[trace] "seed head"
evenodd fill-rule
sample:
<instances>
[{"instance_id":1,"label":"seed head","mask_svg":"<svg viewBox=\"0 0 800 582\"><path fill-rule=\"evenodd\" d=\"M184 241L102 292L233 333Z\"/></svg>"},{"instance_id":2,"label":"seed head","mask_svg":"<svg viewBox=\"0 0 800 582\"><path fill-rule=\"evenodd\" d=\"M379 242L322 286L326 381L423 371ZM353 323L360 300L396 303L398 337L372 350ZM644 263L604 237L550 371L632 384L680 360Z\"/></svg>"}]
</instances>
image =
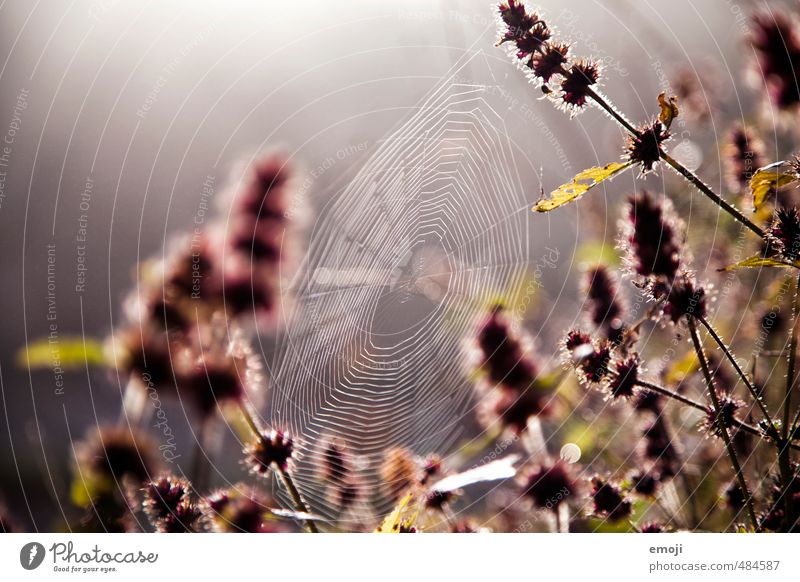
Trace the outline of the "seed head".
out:
<instances>
[{"instance_id":1,"label":"seed head","mask_svg":"<svg viewBox=\"0 0 800 582\"><path fill-rule=\"evenodd\" d=\"M725 395L718 395L720 409L718 414L713 406L708 406L706 410L706 417L704 423L704 428L712 435L721 437L723 428L720 425L720 421L726 430L730 431L736 424L736 413L744 406L743 402Z\"/></svg>"},{"instance_id":2,"label":"seed head","mask_svg":"<svg viewBox=\"0 0 800 582\"><path fill-rule=\"evenodd\" d=\"M689 276L684 274L673 282L672 286L669 290L664 308L664 313L670 318L673 323L677 323L683 316L691 316L700 318L705 316L707 312L707 301L705 289L696 285L693 279Z\"/></svg>"},{"instance_id":3,"label":"seed head","mask_svg":"<svg viewBox=\"0 0 800 582\"><path fill-rule=\"evenodd\" d=\"M187 481L169 476L165 476L147 484L143 489L144 495L143 507L156 531L164 533L177 533L203 531L203 514L191 497L191 490Z\"/></svg>"},{"instance_id":4,"label":"seed head","mask_svg":"<svg viewBox=\"0 0 800 582\"><path fill-rule=\"evenodd\" d=\"M594 513L598 516L605 518L611 521L617 521L628 518L632 512L632 506L630 501L626 500L620 490L619 487L598 477L592 478L592 489L591 494L594 505Z\"/></svg>"},{"instance_id":5,"label":"seed head","mask_svg":"<svg viewBox=\"0 0 800 582\"><path fill-rule=\"evenodd\" d=\"M608 268L602 265L596 265L588 270L585 276L585 289L588 302L588 312L592 323L599 329L603 331L608 338L613 340L621 334L623 309L621 303L615 278Z\"/></svg>"},{"instance_id":6,"label":"seed head","mask_svg":"<svg viewBox=\"0 0 800 582\"><path fill-rule=\"evenodd\" d=\"M800 90L798 84L800 69L800 41L798 37L796 24L790 18L780 11L770 11L754 15L751 28L751 43L756 52L758 65L772 103L781 109L790 109L800 104Z\"/></svg>"},{"instance_id":7,"label":"seed head","mask_svg":"<svg viewBox=\"0 0 800 582\"><path fill-rule=\"evenodd\" d=\"M736 192L748 192L750 180L757 169L766 165L764 144L752 130L743 125L739 124L732 129L723 150L727 181L730 189Z\"/></svg>"},{"instance_id":8,"label":"seed head","mask_svg":"<svg viewBox=\"0 0 800 582\"><path fill-rule=\"evenodd\" d=\"M628 236L629 250L629 260L638 275L645 277L657 276L670 281L677 275L680 262L681 248L678 241L677 222L666 200L658 202L644 190L641 194L629 198L628 210L629 228Z\"/></svg>"},{"instance_id":9,"label":"seed head","mask_svg":"<svg viewBox=\"0 0 800 582\"><path fill-rule=\"evenodd\" d=\"M610 377L608 381L608 390L611 397L615 399L628 399L633 396L636 388L640 370L640 361L637 354L632 354L622 359L617 361L612 365L611 370Z\"/></svg>"},{"instance_id":10,"label":"seed head","mask_svg":"<svg viewBox=\"0 0 800 582\"><path fill-rule=\"evenodd\" d=\"M647 522L642 525L640 529L640 533L662 533L665 531L664 527L660 524L656 522Z\"/></svg>"},{"instance_id":11,"label":"seed head","mask_svg":"<svg viewBox=\"0 0 800 582\"><path fill-rule=\"evenodd\" d=\"M536 468L524 478L523 487L523 493L532 499L536 506L543 509L554 509L578 491L578 484L572 476L570 466L560 460L555 462L547 462Z\"/></svg>"},{"instance_id":12,"label":"seed head","mask_svg":"<svg viewBox=\"0 0 800 582\"><path fill-rule=\"evenodd\" d=\"M652 171L660 159L661 145L671 137L665 125L661 121L657 120L650 125L639 128L638 135L630 137L627 145L626 156L629 161L639 165L643 176Z\"/></svg>"},{"instance_id":13,"label":"seed head","mask_svg":"<svg viewBox=\"0 0 800 582\"><path fill-rule=\"evenodd\" d=\"M447 504L451 501L454 496L453 492L446 492L437 490L433 490L428 492L425 498L425 508L442 511Z\"/></svg>"},{"instance_id":14,"label":"seed head","mask_svg":"<svg viewBox=\"0 0 800 582\"><path fill-rule=\"evenodd\" d=\"M536 416L546 416L550 411L550 405L551 395L535 386L519 391L500 387L492 390L481 400L479 410L479 418L486 427L498 424L518 435L523 433L527 429L529 418Z\"/></svg>"},{"instance_id":15,"label":"seed head","mask_svg":"<svg viewBox=\"0 0 800 582\"><path fill-rule=\"evenodd\" d=\"M554 75L560 74L567 61L567 57L569 50L569 46L565 44L554 44L550 43L543 48L541 52L538 52L532 55L529 65L535 76L539 78L544 83L548 83Z\"/></svg>"},{"instance_id":16,"label":"seed head","mask_svg":"<svg viewBox=\"0 0 800 582\"><path fill-rule=\"evenodd\" d=\"M243 533L265 533L278 531L278 529L265 520L265 513L268 505L258 492L246 487L223 490L213 495L208 500L208 504L211 511L214 530L218 532Z\"/></svg>"},{"instance_id":17,"label":"seed head","mask_svg":"<svg viewBox=\"0 0 800 582\"><path fill-rule=\"evenodd\" d=\"M498 12L505 29L504 34L500 41L500 44L509 41L515 41L523 37L539 20L537 14L528 14L525 7L524 2L517 0L508 0L508 2L502 3L498 6Z\"/></svg>"},{"instance_id":18,"label":"seed head","mask_svg":"<svg viewBox=\"0 0 800 582\"><path fill-rule=\"evenodd\" d=\"M262 432L259 438L245 448L246 460L252 472L257 475L267 475L271 469L276 467L284 471L288 469L294 448L294 441L286 432L275 430Z\"/></svg>"},{"instance_id":19,"label":"seed head","mask_svg":"<svg viewBox=\"0 0 800 582\"><path fill-rule=\"evenodd\" d=\"M634 490L636 493L646 497L651 497L657 492L659 485L659 478L651 472L637 472L632 475L630 479Z\"/></svg>"},{"instance_id":20,"label":"seed head","mask_svg":"<svg viewBox=\"0 0 800 582\"><path fill-rule=\"evenodd\" d=\"M575 110L579 110L585 106L591 87L596 84L599 78L600 74L598 65L590 61L582 60L573 63L567 71L561 83L561 92L560 96L565 106Z\"/></svg>"},{"instance_id":21,"label":"seed head","mask_svg":"<svg viewBox=\"0 0 800 582\"><path fill-rule=\"evenodd\" d=\"M522 391L533 384L538 374L538 367L525 344L528 340L524 336L520 337L512 331L504 315L504 309L500 306L495 306L478 331L477 344L481 365L486 372L492 385L501 385L507 388Z\"/></svg>"},{"instance_id":22,"label":"seed head","mask_svg":"<svg viewBox=\"0 0 800 582\"><path fill-rule=\"evenodd\" d=\"M776 218L769 232L770 241L775 243L778 251L782 257L790 261L797 261L800 256L800 214L795 206L791 208L781 208L777 210Z\"/></svg>"},{"instance_id":23,"label":"seed head","mask_svg":"<svg viewBox=\"0 0 800 582\"><path fill-rule=\"evenodd\" d=\"M644 455L647 459L651 460L658 469L662 478L673 476L676 474L680 466L680 456L675 441L670 432L663 417L657 417L655 421L645 429L643 433L644 441Z\"/></svg>"},{"instance_id":24,"label":"seed head","mask_svg":"<svg viewBox=\"0 0 800 582\"><path fill-rule=\"evenodd\" d=\"M132 428L107 426L91 431L86 440L76 446L76 457L79 469L84 480L101 479L113 483L117 481L128 480L138 488L144 482L159 471L159 465L156 445L148 435Z\"/></svg>"}]
</instances>

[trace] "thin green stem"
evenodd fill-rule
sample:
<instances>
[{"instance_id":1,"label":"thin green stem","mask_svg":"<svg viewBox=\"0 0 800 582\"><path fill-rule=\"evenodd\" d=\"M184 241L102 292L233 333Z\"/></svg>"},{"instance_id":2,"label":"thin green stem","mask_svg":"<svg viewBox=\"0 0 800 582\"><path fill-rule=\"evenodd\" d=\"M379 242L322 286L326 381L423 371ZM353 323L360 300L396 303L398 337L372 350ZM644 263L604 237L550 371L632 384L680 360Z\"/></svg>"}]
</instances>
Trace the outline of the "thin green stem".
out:
<instances>
[{"instance_id":1,"label":"thin green stem","mask_svg":"<svg viewBox=\"0 0 800 582\"><path fill-rule=\"evenodd\" d=\"M696 318L704 327L717 344L736 371L760 409L764 417L768 423L770 432L775 431L775 427L774 422L758 392L738 363L728 347L708 321L703 316L696 316Z\"/></svg>"},{"instance_id":2,"label":"thin green stem","mask_svg":"<svg viewBox=\"0 0 800 582\"><path fill-rule=\"evenodd\" d=\"M758 529L758 523L753 504L753 500L731 439L725 421L722 416L719 398L716 391L705 354L697 332L695 320L690 314L687 318L692 341L700 363L701 368L716 415L717 424L740 488L743 495L748 516L754 529Z\"/></svg>"},{"instance_id":3,"label":"thin green stem","mask_svg":"<svg viewBox=\"0 0 800 582\"><path fill-rule=\"evenodd\" d=\"M310 514L308 507L303 499L292 478L284 469L276 464L273 464L273 468L289 494L294 504L296 511L305 514ZM242 403L239 407L246 422L257 438L263 440L264 438L263 432L253 416L247 408L246 404ZM313 519L305 519L304 521L307 529L312 533L319 533L319 529Z\"/></svg>"}]
</instances>

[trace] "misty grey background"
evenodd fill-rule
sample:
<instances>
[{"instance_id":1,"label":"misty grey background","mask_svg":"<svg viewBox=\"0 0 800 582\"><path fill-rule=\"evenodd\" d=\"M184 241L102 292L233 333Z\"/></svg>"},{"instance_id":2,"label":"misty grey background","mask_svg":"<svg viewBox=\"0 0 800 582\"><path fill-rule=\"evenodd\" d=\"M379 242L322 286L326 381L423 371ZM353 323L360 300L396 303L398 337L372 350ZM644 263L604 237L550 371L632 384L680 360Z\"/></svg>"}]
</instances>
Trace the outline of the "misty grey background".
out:
<instances>
[{"instance_id":1,"label":"misty grey background","mask_svg":"<svg viewBox=\"0 0 800 582\"><path fill-rule=\"evenodd\" d=\"M135 262L160 251L174 233L190 226L197 212L203 181L212 175L219 191L236 161L266 147L281 146L309 173L342 150L350 152L309 182L306 193L312 210L319 210L342 190L386 135L410 116L427 93L466 55L465 81L507 91L487 90L487 99L505 120L528 202L590 165L614 161L620 150L620 133L605 116L592 109L572 121L541 98L498 48L492 7L488 1L320 2L178 2L7 0L0 5L0 137L6 135L23 91L22 123L13 140L0 213L2 322L0 328L3 413L0 417L0 483L7 506L26 524L47 530L68 490L69 442L97 422L115 420L121 400L118 387L102 370L68 374L64 395L55 395L51 371L26 372L15 362L18 348L47 334L47 245L56 244L56 319L60 336L107 336L120 315L120 301L130 288ZM746 105L754 96L734 91L747 64L741 26L751 2L579 0L539 2L560 34L574 41L576 54L601 56L606 64L602 90L637 122L656 113L654 100L670 71L684 65L699 72L707 61L716 65L715 94L736 96L719 107ZM628 174L606 190L594 192L591 219L574 206L545 217L530 215L529 255L539 257L545 246L560 249L560 265L546 273L547 295L556 303L528 323L534 333L553 324L554 337L575 318L579 300L572 272L577 241L613 237L617 201L633 184ZM87 284L84 293L75 292L79 217L87 213ZM92 180L91 205L85 213L79 206L88 178ZM714 181L719 160L707 159L700 173Z\"/></svg>"}]
</instances>

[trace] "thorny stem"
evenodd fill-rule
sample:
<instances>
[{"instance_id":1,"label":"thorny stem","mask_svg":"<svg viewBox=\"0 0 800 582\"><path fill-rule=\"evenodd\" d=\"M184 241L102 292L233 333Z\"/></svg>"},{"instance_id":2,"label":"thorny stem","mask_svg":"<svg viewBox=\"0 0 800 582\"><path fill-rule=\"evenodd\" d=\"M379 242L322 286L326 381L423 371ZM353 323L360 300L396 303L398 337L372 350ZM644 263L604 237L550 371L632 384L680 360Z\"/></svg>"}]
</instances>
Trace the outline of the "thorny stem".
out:
<instances>
[{"instance_id":1,"label":"thorny stem","mask_svg":"<svg viewBox=\"0 0 800 582\"><path fill-rule=\"evenodd\" d=\"M753 504L753 500L748 488L746 480L728 432L728 428L721 414L721 409L719 400L702 346L698 335L694 316L687 316L692 341L700 363L701 368L716 415L717 424L742 493L744 497L748 515L754 529L758 529L758 523Z\"/></svg>"},{"instance_id":2,"label":"thorny stem","mask_svg":"<svg viewBox=\"0 0 800 582\"><path fill-rule=\"evenodd\" d=\"M752 231L762 239L765 237L764 231L750 220L740 211L721 197L692 172L661 149L660 151L661 158L677 172L715 203L721 208L727 212L734 218Z\"/></svg>"},{"instance_id":3,"label":"thorny stem","mask_svg":"<svg viewBox=\"0 0 800 582\"><path fill-rule=\"evenodd\" d=\"M298 512L306 514L310 513L308 508L293 480L287 472L277 465L273 465L273 467L290 496ZM264 439L262 431L252 415L243 402L239 407L246 422L258 439ZM312 533L320 533L313 519L305 519L304 521L307 529Z\"/></svg>"},{"instance_id":4,"label":"thorny stem","mask_svg":"<svg viewBox=\"0 0 800 582\"><path fill-rule=\"evenodd\" d=\"M790 521L793 514L793 496L787 492L793 478L789 445L794 435L794 427L790 430L790 423L792 392L794 388L795 380L796 357L798 338L798 325L800 321L798 313L800 306L797 301L800 297L800 275L795 284L792 320L792 327L789 351L785 396L783 404L782 436L778 453L778 461L782 484L785 490L783 495L784 503L784 525L788 527L792 525Z\"/></svg>"},{"instance_id":5,"label":"thorny stem","mask_svg":"<svg viewBox=\"0 0 800 582\"><path fill-rule=\"evenodd\" d=\"M702 324L717 344L732 365L754 399L768 423L769 427L769 432L773 433L773 437L777 436L774 423L767 409L765 404L753 384L741 368L733 355L712 326L703 316L695 316L698 321Z\"/></svg>"},{"instance_id":6,"label":"thorny stem","mask_svg":"<svg viewBox=\"0 0 800 582\"><path fill-rule=\"evenodd\" d=\"M718 206L727 212L733 217L763 239L765 235L764 231L751 221L740 211L717 194L694 173L672 157L659 147L660 157L678 173L704 194ZM610 115L614 120L634 137L640 137L640 132L635 127L602 96L593 90L588 88L587 94L596 104Z\"/></svg>"},{"instance_id":7,"label":"thorny stem","mask_svg":"<svg viewBox=\"0 0 800 582\"><path fill-rule=\"evenodd\" d=\"M696 409L705 412L709 409L707 406L694 400L665 387L642 380L637 380L636 384L640 387L657 393ZM765 433L758 428L737 419L733 419L734 425L739 429L762 438ZM796 450L800 450L800 445L790 442L789 447Z\"/></svg>"}]
</instances>

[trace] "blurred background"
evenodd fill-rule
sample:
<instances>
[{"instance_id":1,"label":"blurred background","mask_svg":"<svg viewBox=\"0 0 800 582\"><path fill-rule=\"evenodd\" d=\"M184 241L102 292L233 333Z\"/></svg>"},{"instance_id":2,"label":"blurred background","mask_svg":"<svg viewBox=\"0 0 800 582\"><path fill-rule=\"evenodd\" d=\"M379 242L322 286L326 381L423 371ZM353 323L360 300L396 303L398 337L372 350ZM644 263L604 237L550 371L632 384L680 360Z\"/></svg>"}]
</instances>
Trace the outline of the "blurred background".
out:
<instances>
[{"instance_id":1,"label":"blurred background","mask_svg":"<svg viewBox=\"0 0 800 582\"><path fill-rule=\"evenodd\" d=\"M191 228L210 198L223 191L237 163L267 148L282 148L299 167L301 188L311 214L303 240L333 236L323 219L365 167L371 167L380 148L421 111L435 92L465 86L481 104L497 148L508 148L500 163L512 178L493 191L475 187L479 180L464 176L465 200L502 195L505 212L514 216L514 244L492 250L495 262L510 248L512 264L535 270L537 260L555 250L557 259L538 271L543 287L536 300L545 310L527 309L524 323L542 344L542 353L555 359L554 342L575 319L581 299L575 274L587 242L602 241L613 247L620 200L633 186L631 172L594 194L579 214L576 204L543 217L527 210L537 198L586 167L617 160L621 132L600 112L592 108L573 120L544 101L499 48L492 6L487 0L366 2L77 1L7 0L0 5L0 148L0 246L3 258L0 369L0 493L25 528L47 530L57 526L66 508L73 455L70 443L96 423L115 421L120 412L120 382L103 369L27 371L17 359L20 348L45 336L106 338L120 317L122 300L132 287L137 261L162 253L176 234ZM752 108L756 94L741 90L749 55L744 41L747 18L757 2L578 0L568 3L545 0L538 2L560 34L573 43L575 52L600 59L604 65L602 91L639 123L657 114L655 95L683 84L700 87L699 108L708 107L709 118L684 125L673 147L708 180L720 182L719 159L701 159L699 144L716 143L715 114L734 116ZM269 337L259 344L268 363L284 373L288 365ZM662 173L650 179L653 189L674 178ZM185 429L177 428L179 443L186 443Z\"/></svg>"}]
</instances>

